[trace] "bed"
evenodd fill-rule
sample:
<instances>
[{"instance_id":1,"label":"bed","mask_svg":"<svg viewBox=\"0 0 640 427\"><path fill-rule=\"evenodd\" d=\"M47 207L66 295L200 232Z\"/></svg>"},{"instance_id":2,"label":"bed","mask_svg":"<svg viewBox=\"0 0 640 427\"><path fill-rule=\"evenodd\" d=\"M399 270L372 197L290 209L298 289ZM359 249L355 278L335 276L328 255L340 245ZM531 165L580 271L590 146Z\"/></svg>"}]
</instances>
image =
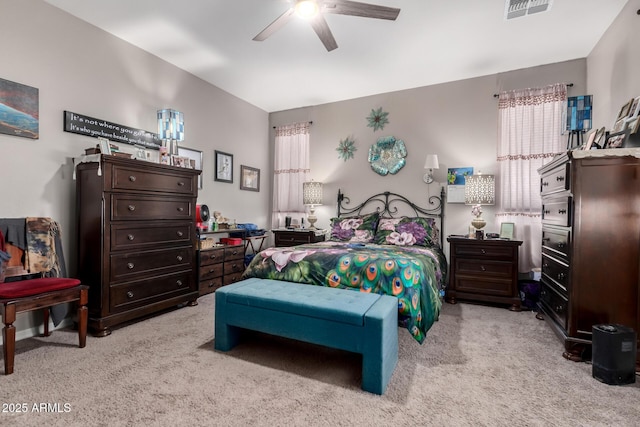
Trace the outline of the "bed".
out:
<instances>
[{"instance_id":1,"label":"bed","mask_svg":"<svg viewBox=\"0 0 640 427\"><path fill-rule=\"evenodd\" d=\"M398 318L400 326L405 327L416 341L423 344L428 330L438 318L447 281L447 264L442 248L443 203L444 193L429 198L429 208L420 207L403 196L389 192L380 193L370 197L362 203L350 209L350 200L339 190L337 216L332 219L327 241L290 247L269 248L258 253L252 260L243 274L243 278L261 278L355 290L394 296L398 298Z\"/></svg>"}]
</instances>

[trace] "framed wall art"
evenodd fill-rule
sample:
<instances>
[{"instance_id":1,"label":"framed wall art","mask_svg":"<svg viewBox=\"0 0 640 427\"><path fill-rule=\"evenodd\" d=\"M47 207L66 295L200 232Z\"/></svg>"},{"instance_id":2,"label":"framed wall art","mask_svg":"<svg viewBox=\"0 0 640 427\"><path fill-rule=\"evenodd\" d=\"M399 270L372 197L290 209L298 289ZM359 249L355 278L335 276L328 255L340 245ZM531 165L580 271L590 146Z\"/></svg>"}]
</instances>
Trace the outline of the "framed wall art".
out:
<instances>
[{"instance_id":1,"label":"framed wall art","mask_svg":"<svg viewBox=\"0 0 640 427\"><path fill-rule=\"evenodd\" d=\"M188 158L190 162L187 167L203 171L203 152L199 150L178 146L178 155L185 158ZM203 178L202 173L198 177L198 188L201 189L203 188Z\"/></svg>"},{"instance_id":2,"label":"framed wall art","mask_svg":"<svg viewBox=\"0 0 640 427\"><path fill-rule=\"evenodd\" d=\"M230 183L234 182L233 181L233 155L216 150L215 151L215 181Z\"/></svg>"},{"instance_id":3,"label":"framed wall art","mask_svg":"<svg viewBox=\"0 0 640 427\"><path fill-rule=\"evenodd\" d=\"M260 171L259 169L243 165L241 165L240 188L242 190L254 191L259 192L260 190Z\"/></svg>"},{"instance_id":4,"label":"framed wall art","mask_svg":"<svg viewBox=\"0 0 640 427\"><path fill-rule=\"evenodd\" d=\"M0 133L33 139L39 139L39 89L0 78Z\"/></svg>"}]
</instances>

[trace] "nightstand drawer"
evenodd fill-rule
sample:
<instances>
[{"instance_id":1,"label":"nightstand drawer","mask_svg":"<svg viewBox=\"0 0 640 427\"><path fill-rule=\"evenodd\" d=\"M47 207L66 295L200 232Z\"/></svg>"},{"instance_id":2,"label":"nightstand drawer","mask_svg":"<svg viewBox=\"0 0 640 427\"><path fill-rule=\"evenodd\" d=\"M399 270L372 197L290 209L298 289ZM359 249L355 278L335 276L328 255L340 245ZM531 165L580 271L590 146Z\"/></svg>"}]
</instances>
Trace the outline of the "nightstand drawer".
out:
<instances>
[{"instance_id":1,"label":"nightstand drawer","mask_svg":"<svg viewBox=\"0 0 640 427\"><path fill-rule=\"evenodd\" d=\"M511 262L487 261L472 259L457 259L455 268L457 275L472 275L479 278L489 278L510 280L513 276L515 265Z\"/></svg>"},{"instance_id":2,"label":"nightstand drawer","mask_svg":"<svg viewBox=\"0 0 640 427\"><path fill-rule=\"evenodd\" d=\"M242 271L230 274L226 274L223 278L223 285L228 285L239 281L242 280Z\"/></svg>"},{"instance_id":3,"label":"nightstand drawer","mask_svg":"<svg viewBox=\"0 0 640 427\"><path fill-rule=\"evenodd\" d=\"M223 262L224 258L224 248L215 248L217 249L203 250L200 251L200 265L203 266L219 263Z\"/></svg>"},{"instance_id":4,"label":"nightstand drawer","mask_svg":"<svg viewBox=\"0 0 640 427\"><path fill-rule=\"evenodd\" d=\"M234 273L242 273L244 270L244 263L243 259L239 259L237 260L225 261L224 264L224 274L226 275Z\"/></svg>"},{"instance_id":5,"label":"nightstand drawer","mask_svg":"<svg viewBox=\"0 0 640 427\"><path fill-rule=\"evenodd\" d=\"M224 258L225 262L228 261L233 260L244 259L244 246L242 245L236 245L238 246L233 246L224 248Z\"/></svg>"},{"instance_id":6,"label":"nightstand drawer","mask_svg":"<svg viewBox=\"0 0 640 427\"><path fill-rule=\"evenodd\" d=\"M455 286L457 292L479 295L502 297L511 297L513 292L512 285L510 280L492 280L489 278L457 276Z\"/></svg>"},{"instance_id":7,"label":"nightstand drawer","mask_svg":"<svg viewBox=\"0 0 640 427\"><path fill-rule=\"evenodd\" d=\"M223 263L216 263L218 264L213 264L201 266L199 270L199 274L200 280L204 280L209 279L214 277L218 277L223 275Z\"/></svg>"},{"instance_id":8,"label":"nightstand drawer","mask_svg":"<svg viewBox=\"0 0 640 427\"><path fill-rule=\"evenodd\" d=\"M221 276L210 279L203 280L201 279L199 287L199 293L201 296L212 292L223 286L223 279Z\"/></svg>"},{"instance_id":9,"label":"nightstand drawer","mask_svg":"<svg viewBox=\"0 0 640 427\"><path fill-rule=\"evenodd\" d=\"M465 243L455 245L455 255L457 256L469 258L470 257L484 259L484 258L491 259L496 259L511 260L513 257L513 251L512 247L506 246L487 245L477 244L463 244Z\"/></svg>"}]
</instances>

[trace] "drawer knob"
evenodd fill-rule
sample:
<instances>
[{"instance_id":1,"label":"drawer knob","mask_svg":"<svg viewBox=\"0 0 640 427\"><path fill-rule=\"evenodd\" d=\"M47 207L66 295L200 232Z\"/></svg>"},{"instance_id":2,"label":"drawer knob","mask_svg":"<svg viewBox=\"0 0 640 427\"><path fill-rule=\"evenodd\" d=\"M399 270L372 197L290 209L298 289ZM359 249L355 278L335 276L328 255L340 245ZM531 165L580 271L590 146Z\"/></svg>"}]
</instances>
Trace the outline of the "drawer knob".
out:
<instances>
[{"instance_id":1,"label":"drawer knob","mask_svg":"<svg viewBox=\"0 0 640 427\"><path fill-rule=\"evenodd\" d=\"M131 176L130 174L129 179L131 182L135 182L136 180L136 176L132 175Z\"/></svg>"},{"instance_id":2,"label":"drawer knob","mask_svg":"<svg viewBox=\"0 0 640 427\"><path fill-rule=\"evenodd\" d=\"M184 283L180 280L177 280L176 283L178 287L181 287L183 284Z\"/></svg>"},{"instance_id":3,"label":"drawer knob","mask_svg":"<svg viewBox=\"0 0 640 427\"><path fill-rule=\"evenodd\" d=\"M485 249L481 249L481 253L484 254L486 254L486 250Z\"/></svg>"},{"instance_id":4,"label":"drawer knob","mask_svg":"<svg viewBox=\"0 0 640 427\"><path fill-rule=\"evenodd\" d=\"M181 231L177 231L177 233L176 233L178 237L182 237L184 233Z\"/></svg>"},{"instance_id":5,"label":"drawer knob","mask_svg":"<svg viewBox=\"0 0 640 427\"><path fill-rule=\"evenodd\" d=\"M209 257L209 259L213 260L214 259L217 257L215 254L211 254Z\"/></svg>"},{"instance_id":6,"label":"drawer knob","mask_svg":"<svg viewBox=\"0 0 640 427\"><path fill-rule=\"evenodd\" d=\"M544 186L548 186L549 184L549 182L545 181L541 184Z\"/></svg>"},{"instance_id":7,"label":"drawer knob","mask_svg":"<svg viewBox=\"0 0 640 427\"><path fill-rule=\"evenodd\" d=\"M133 241L134 239L134 235L130 234L129 233L127 237L129 241Z\"/></svg>"},{"instance_id":8,"label":"drawer knob","mask_svg":"<svg viewBox=\"0 0 640 427\"><path fill-rule=\"evenodd\" d=\"M132 212L135 211L136 207L135 209L135 205L128 205L128 210Z\"/></svg>"},{"instance_id":9,"label":"drawer knob","mask_svg":"<svg viewBox=\"0 0 640 427\"><path fill-rule=\"evenodd\" d=\"M549 268L549 264L547 263L543 263L542 267L543 265L543 269L544 267L545 269Z\"/></svg>"},{"instance_id":10,"label":"drawer knob","mask_svg":"<svg viewBox=\"0 0 640 427\"><path fill-rule=\"evenodd\" d=\"M210 269L209 272L210 274L215 272L215 270L214 269Z\"/></svg>"},{"instance_id":11,"label":"drawer knob","mask_svg":"<svg viewBox=\"0 0 640 427\"><path fill-rule=\"evenodd\" d=\"M543 214L549 214L552 212L550 210L546 210L546 208L543 212L545 213Z\"/></svg>"},{"instance_id":12,"label":"drawer knob","mask_svg":"<svg viewBox=\"0 0 640 427\"><path fill-rule=\"evenodd\" d=\"M182 181L180 181L176 184L180 187L182 187L186 184Z\"/></svg>"},{"instance_id":13,"label":"drawer knob","mask_svg":"<svg viewBox=\"0 0 640 427\"><path fill-rule=\"evenodd\" d=\"M134 263L128 263L127 266L129 270L132 270L134 267Z\"/></svg>"},{"instance_id":14,"label":"drawer knob","mask_svg":"<svg viewBox=\"0 0 640 427\"><path fill-rule=\"evenodd\" d=\"M128 291L126 295L127 295L128 298L132 298L134 297L134 293L132 291Z\"/></svg>"},{"instance_id":15,"label":"drawer knob","mask_svg":"<svg viewBox=\"0 0 640 427\"><path fill-rule=\"evenodd\" d=\"M481 271L486 271L486 269L484 265L481 265L480 267Z\"/></svg>"},{"instance_id":16,"label":"drawer knob","mask_svg":"<svg viewBox=\"0 0 640 427\"><path fill-rule=\"evenodd\" d=\"M559 281L563 281L565 279L566 275L563 273L559 273L557 276L557 277Z\"/></svg>"},{"instance_id":17,"label":"drawer knob","mask_svg":"<svg viewBox=\"0 0 640 427\"><path fill-rule=\"evenodd\" d=\"M565 243L563 242L558 242L557 244L557 248L561 249L565 247Z\"/></svg>"},{"instance_id":18,"label":"drawer knob","mask_svg":"<svg viewBox=\"0 0 640 427\"><path fill-rule=\"evenodd\" d=\"M557 211L559 212L558 213L563 215L567 213L567 210L565 209L561 209Z\"/></svg>"},{"instance_id":19,"label":"drawer knob","mask_svg":"<svg viewBox=\"0 0 640 427\"><path fill-rule=\"evenodd\" d=\"M183 212L184 210L184 208L183 207L179 207L177 208L178 212Z\"/></svg>"},{"instance_id":20,"label":"drawer knob","mask_svg":"<svg viewBox=\"0 0 640 427\"><path fill-rule=\"evenodd\" d=\"M209 288L213 288L214 287L214 283L212 282L211 281L208 285Z\"/></svg>"},{"instance_id":21,"label":"drawer knob","mask_svg":"<svg viewBox=\"0 0 640 427\"><path fill-rule=\"evenodd\" d=\"M560 182L564 181L564 177L560 176L558 176L557 178L556 176L556 181L559 182Z\"/></svg>"},{"instance_id":22,"label":"drawer knob","mask_svg":"<svg viewBox=\"0 0 640 427\"><path fill-rule=\"evenodd\" d=\"M179 255L176 257L179 262L181 262L183 259L184 258L180 255Z\"/></svg>"}]
</instances>

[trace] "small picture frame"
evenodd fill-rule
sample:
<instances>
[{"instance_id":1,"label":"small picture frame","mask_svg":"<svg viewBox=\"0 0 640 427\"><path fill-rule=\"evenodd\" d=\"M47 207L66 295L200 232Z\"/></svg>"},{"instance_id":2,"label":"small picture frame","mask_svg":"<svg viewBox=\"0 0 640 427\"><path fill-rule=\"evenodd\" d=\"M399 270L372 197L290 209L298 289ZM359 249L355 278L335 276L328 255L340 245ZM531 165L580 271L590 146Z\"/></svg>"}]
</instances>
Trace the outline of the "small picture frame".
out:
<instances>
[{"instance_id":1,"label":"small picture frame","mask_svg":"<svg viewBox=\"0 0 640 427\"><path fill-rule=\"evenodd\" d=\"M605 127L601 127L601 128L597 130L593 141L591 147L586 149L602 148L603 144L603 139L606 133Z\"/></svg>"},{"instance_id":2,"label":"small picture frame","mask_svg":"<svg viewBox=\"0 0 640 427\"><path fill-rule=\"evenodd\" d=\"M624 147L627 140L629 136L630 129L624 129L624 130L617 132L609 134L606 140L604 147L605 149L622 148Z\"/></svg>"},{"instance_id":3,"label":"small picture frame","mask_svg":"<svg viewBox=\"0 0 640 427\"><path fill-rule=\"evenodd\" d=\"M185 158L185 167L202 171L203 159L203 152L199 150L178 146L178 154ZM203 188L203 178L202 173L198 177L198 188L201 189Z\"/></svg>"},{"instance_id":4,"label":"small picture frame","mask_svg":"<svg viewBox=\"0 0 640 427\"><path fill-rule=\"evenodd\" d=\"M629 116L629 113L631 108L634 101L633 97L631 100L630 100L622 106L616 119L616 122Z\"/></svg>"},{"instance_id":5,"label":"small picture frame","mask_svg":"<svg viewBox=\"0 0 640 427\"><path fill-rule=\"evenodd\" d=\"M110 141L106 138L98 137L100 152L104 155L111 155L110 145Z\"/></svg>"},{"instance_id":6,"label":"small picture frame","mask_svg":"<svg viewBox=\"0 0 640 427\"><path fill-rule=\"evenodd\" d=\"M233 155L228 153L220 152L222 151L215 150L215 181L223 182L228 183L233 183Z\"/></svg>"},{"instance_id":7,"label":"small picture frame","mask_svg":"<svg viewBox=\"0 0 640 427\"><path fill-rule=\"evenodd\" d=\"M627 118L632 119L637 118L640 114L640 96L639 96L635 98L634 98L629 110Z\"/></svg>"},{"instance_id":8,"label":"small picture frame","mask_svg":"<svg viewBox=\"0 0 640 427\"><path fill-rule=\"evenodd\" d=\"M583 147L584 150L590 150L593 145L594 142L597 134L598 134L598 130L594 129L588 134L588 136L587 141Z\"/></svg>"},{"instance_id":9,"label":"small picture frame","mask_svg":"<svg viewBox=\"0 0 640 427\"><path fill-rule=\"evenodd\" d=\"M511 222L502 222L500 228L500 238L512 240L514 237L514 232L515 224Z\"/></svg>"},{"instance_id":10,"label":"small picture frame","mask_svg":"<svg viewBox=\"0 0 640 427\"><path fill-rule=\"evenodd\" d=\"M241 165L240 188L242 190L254 191L259 192L260 190L260 169L255 168L243 165Z\"/></svg>"}]
</instances>

